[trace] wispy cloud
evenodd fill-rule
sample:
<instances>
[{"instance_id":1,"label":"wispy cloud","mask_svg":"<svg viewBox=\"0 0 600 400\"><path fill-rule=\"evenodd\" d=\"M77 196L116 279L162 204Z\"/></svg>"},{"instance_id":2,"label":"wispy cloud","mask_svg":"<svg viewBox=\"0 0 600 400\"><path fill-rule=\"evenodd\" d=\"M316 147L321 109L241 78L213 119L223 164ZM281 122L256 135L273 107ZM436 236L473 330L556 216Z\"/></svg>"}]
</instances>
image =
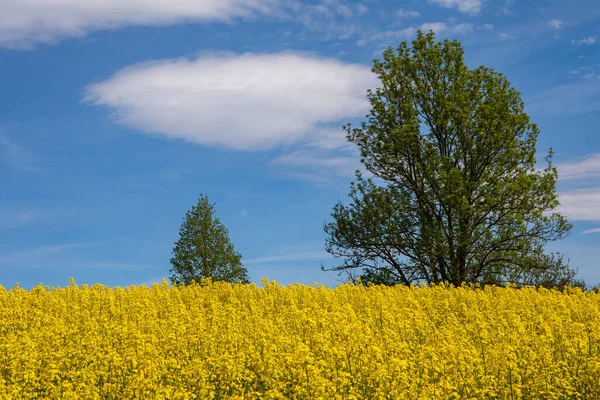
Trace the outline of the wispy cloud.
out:
<instances>
[{"instance_id":1,"label":"wispy cloud","mask_svg":"<svg viewBox=\"0 0 600 400\"><path fill-rule=\"evenodd\" d=\"M548 21L548 26L549 26L554 29L560 29L563 27L564 23L563 21L559 20L552 20Z\"/></svg>"},{"instance_id":2,"label":"wispy cloud","mask_svg":"<svg viewBox=\"0 0 600 400\"><path fill-rule=\"evenodd\" d=\"M309 136L319 124L337 121L363 115L368 109L365 92L377 84L377 78L366 65L347 64L334 59L320 57L305 53L283 52L272 54L254 54L208 53L191 60L184 58L135 65L121 70L108 79L88 87L85 100L94 105L106 106L113 111L117 121L140 131L174 139L181 139L202 145L239 150L267 149L296 142Z\"/></svg>"},{"instance_id":3,"label":"wispy cloud","mask_svg":"<svg viewBox=\"0 0 600 400\"><path fill-rule=\"evenodd\" d=\"M505 0L504 5L498 10L497 14L505 16L512 15L513 13L512 7L514 3L514 0Z\"/></svg>"},{"instance_id":4,"label":"wispy cloud","mask_svg":"<svg viewBox=\"0 0 600 400\"><path fill-rule=\"evenodd\" d=\"M22 261L35 259L41 256L45 257L52 256L61 255L73 250L88 248L116 242L128 239L128 237L123 237L121 238L82 242L57 244L40 246L38 247L11 253L0 257L0 264L13 263L18 261Z\"/></svg>"},{"instance_id":5,"label":"wispy cloud","mask_svg":"<svg viewBox=\"0 0 600 400\"><path fill-rule=\"evenodd\" d=\"M380 45L386 45L394 42L412 39L415 35L416 31L420 30L424 32L433 31L438 35L444 36L447 35L465 35L473 32L476 27L474 24L469 23L465 23L450 25L444 22L426 22L417 27L409 27L399 30L389 30L377 32L368 35L357 41L357 46L362 46L374 42Z\"/></svg>"},{"instance_id":6,"label":"wispy cloud","mask_svg":"<svg viewBox=\"0 0 600 400\"><path fill-rule=\"evenodd\" d=\"M0 134L0 162L1 162L10 167L27 172L37 172L38 168L35 160L32 154L16 143L7 136Z\"/></svg>"},{"instance_id":7,"label":"wispy cloud","mask_svg":"<svg viewBox=\"0 0 600 400\"><path fill-rule=\"evenodd\" d=\"M334 150L338 149L349 150L354 148L353 144L348 142L346 138L346 132L340 128L338 129L321 129L315 132L315 133L308 142L306 146L321 150Z\"/></svg>"},{"instance_id":8,"label":"wispy cloud","mask_svg":"<svg viewBox=\"0 0 600 400\"><path fill-rule=\"evenodd\" d=\"M12 212L0 212L0 229L13 228L27 225L40 219L39 213L34 212L30 211L14 211Z\"/></svg>"},{"instance_id":9,"label":"wispy cloud","mask_svg":"<svg viewBox=\"0 0 600 400\"><path fill-rule=\"evenodd\" d=\"M591 229L583 231L582 234L589 234L596 233L600 233L600 228L593 228L595 229Z\"/></svg>"},{"instance_id":10,"label":"wispy cloud","mask_svg":"<svg viewBox=\"0 0 600 400\"><path fill-rule=\"evenodd\" d=\"M396 11L395 15L399 18L416 18L421 16L421 14L419 12L415 11L400 9Z\"/></svg>"},{"instance_id":11,"label":"wispy cloud","mask_svg":"<svg viewBox=\"0 0 600 400\"><path fill-rule=\"evenodd\" d=\"M354 171L358 165L358 161L357 157L345 157L341 156L325 157L321 157L308 150L298 150L281 156L280 156L273 161L274 164L284 164L296 167L312 167L323 170L330 174L336 172L341 175L352 176Z\"/></svg>"},{"instance_id":12,"label":"wispy cloud","mask_svg":"<svg viewBox=\"0 0 600 400\"><path fill-rule=\"evenodd\" d=\"M0 229L5 229L21 227L42 221L52 219L61 219L81 216L81 212L74 209L45 208L36 208L32 207L28 209L23 209L24 205L23 204L17 209L9 204L2 204L3 211L0 211Z\"/></svg>"},{"instance_id":13,"label":"wispy cloud","mask_svg":"<svg viewBox=\"0 0 600 400\"><path fill-rule=\"evenodd\" d=\"M314 4L306 2L299 2L289 1L291 18L301 24L306 28L312 31L322 32L326 34L326 39L333 37L344 39L349 37L356 33L359 19L363 15L369 11L368 7L363 4L339 0L325 0Z\"/></svg>"},{"instance_id":14,"label":"wispy cloud","mask_svg":"<svg viewBox=\"0 0 600 400\"><path fill-rule=\"evenodd\" d=\"M555 87L539 94L531 99L532 100L528 107L529 112L541 115L550 116L573 115L600 110L600 79L579 79L572 82Z\"/></svg>"},{"instance_id":15,"label":"wispy cloud","mask_svg":"<svg viewBox=\"0 0 600 400\"><path fill-rule=\"evenodd\" d=\"M353 176L356 170L364 170L357 149L354 144L347 142L345 138L345 132L341 129L335 130L331 129L322 132L299 149L283 154L272 160L271 165L280 167L284 167L288 170L287 175L293 178L310 181L319 184L333 184L340 178L349 178Z\"/></svg>"},{"instance_id":16,"label":"wispy cloud","mask_svg":"<svg viewBox=\"0 0 600 400\"><path fill-rule=\"evenodd\" d=\"M515 37L514 35L503 32L502 32L498 34L498 36L500 40L510 40L515 39Z\"/></svg>"},{"instance_id":17,"label":"wispy cloud","mask_svg":"<svg viewBox=\"0 0 600 400\"><path fill-rule=\"evenodd\" d=\"M291 261L297 261L312 260L327 259L331 257L328 252L322 251L310 251L304 252L291 253L279 255L262 257L258 258L252 258L241 261L246 265L259 264L263 264L276 262Z\"/></svg>"},{"instance_id":18,"label":"wispy cloud","mask_svg":"<svg viewBox=\"0 0 600 400\"><path fill-rule=\"evenodd\" d=\"M573 39L572 42L573 45L591 45L595 44L598 40L599 39L595 36L590 36L579 40Z\"/></svg>"},{"instance_id":19,"label":"wispy cloud","mask_svg":"<svg viewBox=\"0 0 600 400\"><path fill-rule=\"evenodd\" d=\"M0 47L24 49L31 49L37 44L53 44L68 38L82 37L96 31L134 26L164 26L187 23L206 23L213 22L231 24L241 21L255 20L260 18L298 23L309 29L345 36L352 35L356 25L349 21L368 12L368 7L363 4L342 0L325 0L314 3L303 2L294 0L153 0L135 1L127 0L88 0L84 1L66 0L59 1L37 0L3 0L0 18Z\"/></svg>"},{"instance_id":20,"label":"wispy cloud","mask_svg":"<svg viewBox=\"0 0 600 400\"><path fill-rule=\"evenodd\" d=\"M445 8L455 8L462 13L477 14L480 12L483 6L483 0L428 0L429 3L436 4Z\"/></svg>"},{"instance_id":21,"label":"wispy cloud","mask_svg":"<svg viewBox=\"0 0 600 400\"><path fill-rule=\"evenodd\" d=\"M209 22L214 21L228 23L243 19L252 19L261 16L278 16L284 13L282 5L288 3L278 0L199 0L195 1L181 0L146 0L142 1L100 0L75 1L71 0L56 1L38 0L3 0L0 16L0 46L16 48L30 48L37 43L54 43L65 38L84 36L93 31L118 28L126 26L161 26L187 22Z\"/></svg>"},{"instance_id":22,"label":"wispy cloud","mask_svg":"<svg viewBox=\"0 0 600 400\"><path fill-rule=\"evenodd\" d=\"M560 180L569 180L600 177L600 153L594 153L578 161L561 163L556 165L558 171Z\"/></svg>"},{"instance_id":23,"label":"wispy cloud","mask_svg":"<svg viewBox=\"0 0 600 400\"><path fill-rule=\"evenodd\" d=\"M600 221L600 207L598 206L600 203L600 188L596 189L591 189L563 192L559 193L559 197L560 205L557 209L557 211L566 215L569 219L579 221Z\"/></svg>"}]
</instances>

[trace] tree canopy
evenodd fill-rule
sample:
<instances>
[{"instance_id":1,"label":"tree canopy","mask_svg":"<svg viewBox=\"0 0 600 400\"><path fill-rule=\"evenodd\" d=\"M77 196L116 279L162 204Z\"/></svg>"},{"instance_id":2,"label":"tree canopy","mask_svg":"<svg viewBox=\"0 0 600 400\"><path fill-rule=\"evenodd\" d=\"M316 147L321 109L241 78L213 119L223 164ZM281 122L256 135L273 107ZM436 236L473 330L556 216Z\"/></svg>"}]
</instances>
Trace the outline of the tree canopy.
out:
<instances>
[{"instance_id":1,"label":"tree canopy","mask_svg":"<svg viewBox=\"0 0 600 400\"><path fill-rule=\"evenodd\" d=\"M240 253L235 250L230 240L228 231L218 218L214 217L214 204L211 204L206 196L200 195L198 202L186 215L180 229L180 237L175 244L171 261L172 266L170 278L171 282L188 285L193 282L199 282L204 278L210 278L215 281L220 281L248 283L247 270L242 266Z\"/></svg>"},{"instance_id":2,"label":"tree canopy","mask_svg":"<svg viewBox=\"0 0 600 400\"><path fill-rule=\"evenodd\" d=\"M524 101L504 75L484 66L472 69L465 64L463 46L457 41L436 42L434 33L419 32L411 47L404 41L395 49L389 48L383 54L383 59L374 61L373 71L380 79L380 87L366 93L372 109L359 127L345 126L348 141L357 145L365 168L373 177L366 178L357 171L356 181L351 184L348 206L340 202L332 210L332 221L325 224L327 251L344 261L331 269L343 272L362 270L364 280L380 283L448 282L455 285L472 282L503 285L509 283L552 286L572 282L575 272L563 263L563 255L544 253L545 243L567 237L571 228L565 217L553 210L560 204L555 189L558 174L552 163L553 150L548 151L544 169L536 169L536 147L539 130L524 111Z\"/></svg>"}]
</instances>

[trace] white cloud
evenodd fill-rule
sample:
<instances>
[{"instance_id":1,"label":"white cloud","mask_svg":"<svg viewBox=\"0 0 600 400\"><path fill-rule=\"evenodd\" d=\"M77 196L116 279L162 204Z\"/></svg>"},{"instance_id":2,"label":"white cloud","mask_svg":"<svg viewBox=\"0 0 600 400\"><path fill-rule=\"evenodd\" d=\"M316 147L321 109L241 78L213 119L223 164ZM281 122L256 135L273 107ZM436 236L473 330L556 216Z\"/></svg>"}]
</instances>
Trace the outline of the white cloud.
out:
<instances>
[{"instance_id":1,"label":"white cloud","mask_svg":"<svg viewBox=\"0 0 600 400\"><path fill-rule=\"evenodd\" d=\"M368 7L363 4L360 3L356 5L356 15L361 15L365 14L369 11L369 7Z\"/></svg>"},{"instance_id":2,"label":"white cloud","mask_svg":"<svg viewBox=\"0 0 600 400\"><path fill-rule=\"evenodd\" d=\"M600 221L600 207L598 206L600 203L600 189L587 189L585 190L581 190L559 193L559 200L561 204L557 209L557 211L564 214L571 220L588 221Z\"/></svg>"},{"instance_id":3,"label":"white cloud","mask_svg":"<svg viewBox=\"0 0 600 400\"><path fill-rule=\"evenodd\" d=\"M476 14L480 12L483 4L482 0L428 0L430 3L439 5L445 8L455 8L459 11L463 13Z\"/></svg>"},{"instance_id":4,"label":"white cloud","mask_svg":"<svg viewBox=\"0 0 600 400\"><path fill-rule=\"evenodd\" d=\"M600 110L600 80L596 79L579 79L572 82L547 90L532 98L532 102L527 107L529 112L548 116L573 115Z\"/></svg>"},{"instance_id":5,"label":"white cloud","mask_svg":"<svg viewBox=\"0 0 600 400\"><path fill-rule=\"evenodd\" d=\"M559 173L559 180L568 180L588 178L596 178L600 177L600 153L590 154L581 161L557 164L556 167Z\"/></svg>"},{"instance_id":6,"label":"white cloud","mask_svg":"<svg viewBox=\"0 0 600 400\"><path fill-rule=\"evenodd\" d=\"M514 14L511 8L514 3L514 0L505 0L505 1L504 5L500 8L497 14L506 16Z\"/></svg>"},{"instance_id":7,"label":"white cloud","mask_svg":"<svg viewBox=\"0 0 600 400\"><path fill-rule=\"evenodd\" d=\"M254 18L258 16L271 16L282 15L283 11L282 4L284 0L147 0L142 1L122 0L61 0L57 1L41 0L2 0L0 16L0 47L30 47L36 43L53 43L67 37L81 37L93 31L136 25L157 26L188 22L200 22L215 21L229 23L236 20Z\"/></svg>"},{"instance_id":8,"label":"white cloud","mask_svg":"<svg viewBox=\"0 0 600 400\"><path fill-rule=\"evenodd\" d=\"M410 40L415 34L416 28L409 27L402 30L390 30L378 32L374 33L367 37L361 39L356 42L357 46L361 47L366 45L372 42L376 42L385 44L394 41Z\"/></svg>"},{"instance_id":9,"label":"white cloud","mask_svg":"<svg viewBox=\"0 0 600 400\"><path fill-rule=\"evenodd\" d=\"M433 22L420 25L419 30L420 30L426 33L431 30L435 32L436 35L447 35L452 34L461 35L465 35L472 32L475 26L470 23L463 23L455 25L450 26L443 22Z\"/></svg>"},{"instance_id":10,"label":"white cloud","mask_svg":"<svg viewBox=\"0 0 600 400\"><path fill-rule=\"evenodd\" d=\"M323 129L319 131L315 134L313 139L308 143L308 146L318 149L325 150L346 149L353 148L354 145L348 142L346 138L346 132L341 128L339 129Z\"/></svg>"},{"instance_id":11,"label":"white cloud","mask_svg":"<svg viewBox=\"0 0 600 400\"><path fill-rule=\"evenodd\" d=\"M420 30L426 33L433 29L436 35L451 35L449 34L464 35L470 33L474 30L475 26L469 23L464 23L451 26L444 22L429 22L421 24L419 27L410 27L400 30L390 30L377 32L356 42L358 46L363 46L369 43L374 42L385 44L396 41L410 40L414 37L417 30Z\"/></svg>"},{"instance_id":12,"label":"white cloud","mask_svg":"<svg viewBox=\"0 0 600 400\"><path fill-rule=\"evenodd\" d=\"M306 252L302 252L285 254L273 256L269 256L257 258L251 258L246 260L242 260L244 265L260 264L276 262L289 261L317 260L322 259L330 259L331 255L324 251L310 251Z\"/></svg>"},{"instance_id":13,"label":"white cloud","mask_svg":"<svg viewBox=\"0 0 600 400\"><path fill-rule=\"evenodd\" d=\"M365 172L360 160L357 147L346 140L346 133L342 128L337 129L324 129L315 134L313 139L299 149L281 155L272 161L271 165L276 166L288 176L292 178L314 182L320 185L325 184L329 185L334 184L341 178L345 180L353 176L357 169Z\"/></svg>"},{"instance_id":14,"label":"white cloud","mask_svg":"<svg viewBox=\"0 0 600 400\"><path fill-rule=\"evenodd\" d=\"M231 24L236 22L264 18L297 22L309 29L338 35L342 38L351 36L356 31L356 25L346 20L364 15L368 10L367 6L343 0L325 0L311 3L292 0L104 0L2 0L0 17L0 47L28 49L39 43L53 44L67 38L82 37L96 31L122 28L128 26L164 26L178 24L215 22Z\"/></svg>"},{"instance_id":15,"label":"white cloud","mask_svg":"<svg viewBox=\"0 0 600 400\"><path fill-rule=\"evenodd\" d=\"M396 12L396 16L400 18L413 18L420 17L420 13L416 11L404 10L405 9L400 9Z\"/></svg>"},{"instance_id":16,"label":"white cloud","mask_svg":"<svg viewBox=\"0 0 600 400\"><path fill-rule=\"evenodd\" d=\"M337 10L338 14L342 15L344 17L348 17L346 18L353 16L354 14L353 10L348 6L344 4L340 4L342 5L338 5Z\"/></svg>"},{"instance_id":17,"label":"white cloud","mask_svg":"<svg viewBox=\"0 0 600 400\"><path fill-rule=\"evenodd\" d=\"M284 165L295 168L308 169L311 176L330 177L352 177L357 169L361 169L359 157L355 155L338 155L327 152L317 152L308 149L295 151L280 156L273 160L271 164L278 165Z\"/></svg>"},{"instance_id":18,"label":"white cloud","mask_svg":"<svg viewBox=\"0 0 600 400\"><path fill-rule=\"evenodd\" d=\"M564 22L559 20L550 20L548 23L549 26L555 29L561 29L564 24Z\"/></svg>"},{"instance_id":19,"label":"white cloud","mask_svg":"<svg viewBox=\"0 0 600 400\"><path fill-rule=\"evenodd\" d=\"M369 9L364 5L342 0L322 0L316 3L302 2L291 0L278 0L287 5L292 19L298 22L311 31L322 32L326 34L325 39L328 40L333 38L342 39L346 39L356 33L359 24L357 18L366 13Z\"/></svg>"},{"instance_id":20,"label":"white cloud","mask_svg":"<svg viewBox=\"0 0 600 400\"><path fill-rule=\"evenodd\" d=\"M341 129L328 129L319 132L314 139L299 149L283 154L271 161L271 165L278 167L279 171L291 178L315 182L318 186L335 184L353 177L356 170L360 170L364 174L369 175L360 161L360 155L356 146L345 139L345 131Z\"/></svg>"},{"instance_id":21,"label":"white cloud","mask_svg":"<svg viewBox=\"0 0 600 400\"><path fill-rule=\"evenodd\" d=\"M457 34L465 35L469 33L473 33L474 25L469 23L463 23L452 27L451 32Z\"/></svg>"},{"instance_id":22,"label":"white cloud","mask_svg":"<svg viewBox=\"0 0 600 400\"><path fill-rule=\"evenodd\" d=\"M499 33L498 36L501 40L510 40L516 38L512 35L507 33Z\"/></svg>"},{"instance_id":23,"label":"white cloud","mask_svg":"<svg viewBox=\"0 0 600 400\"><path fill-rule=\"evenodd\" d=\"M592 45L596 43L598 39L596 36L590 36L579 40L577 40L573 39L572 42L573 45Z\"/></svg>"},{"instance_id":24,"label":"white cloud","mask_svg":"<svg viewBox=\"0 0 600 400\"><path fill-rule=\"evenodd\" d=\"M360 3L357 5L356 6L356 14L358 15L362 15L368 12L369 8L366 6Z\"/></svg>"},{"instance_id":25,"label":"white cloud","mask_svg":"<svg viewBox=\"0 0 600 400\"><path fill-rule=\"evenodd\" d=\"M447 31L448 30L448 26L446 23L442 22L430 22L422 24L419 28L422 32L427 32L431 30L435 32L437 34L442 34L442 33Z\"/></svg>"},{"instance_id":26,"label":"white cloud","mask_svg":"<svg viewBox=\"0 0 600 400\"><path fill-rule=\"evenodd\" d=\"M320 124L363 115L370 108L366 98L366 90L377 85L377 79L367 66L346 63L303 53L284 52L275 54L204 54L193 60L182 58L135 65L119 71L107 80L88 86L85 100L93 104L106 106L113 110L118 122L143 132L205 145L240 150L267 149L309 138Z\"/></svg>"},{"instance_id":27,"label":"white cloud","mask_svg":"<svg viewBox=\"0 0 600 400\"><path fill-rule=\"evenodd\" d=\"M589 234L596 233L600 233L600 228L593 228L595 229L591 229L583 231L582 234Z\"/></svg>"}]
</instances>

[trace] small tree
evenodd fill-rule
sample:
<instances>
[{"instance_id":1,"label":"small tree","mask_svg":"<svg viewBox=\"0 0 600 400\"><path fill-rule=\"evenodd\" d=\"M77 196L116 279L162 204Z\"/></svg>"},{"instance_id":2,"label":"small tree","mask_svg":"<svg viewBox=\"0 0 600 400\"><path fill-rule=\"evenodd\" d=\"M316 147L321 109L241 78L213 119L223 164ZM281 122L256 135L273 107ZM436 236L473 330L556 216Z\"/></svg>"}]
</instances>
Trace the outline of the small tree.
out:
<instances>
[{"instance_id":1,"label":"small tree","mask_svg":"<svg viewBox=\"0 0 600 400\"><path fill-rule=\"evenodd\" d=\"M194 281L198 282L203 278L210 278L216 281L220 281L248 283L247 270L242 266L240 253L235 250L229 239L228 231L222 224L218 218L213 217L214 209L214 204L210 204L206 196L200 195L197 205L187 212L180 230L180 237L173 250L173 256L170 261L172 265L170 279L172 283L188 285Z\"/></svg>"},{"instance_id":2,"label":"small tree","mask_svg":"<svg viewBox=\"0 0 600 400\"><path fill-rule=\"evenodd\" d=\"M357 182L351 185L349 206L337 203L332 213L333 221L325 225L327 251L345 261L333 270L349 272L356 268L363 269L362 280L388 284L408 284L419 281L433 282L499 284L512 283L550 286L572 283L575 272L564 264L561 254L544 255L544 244L565 237L571 228L565 217L552 211L560 204L555 189L557 170L551 164L552 150L548 153L546 169L536 170L535 156L538 127L530 121L520 95L503 75L485 67L469 69L464 62L462 45L456 41L436 42L433 32L425 34L419 31L411 49L404 41L395 51L391 48L383 52L383 61L375 60L373 70L379 77L381 86L367 95L372 107L367 120L356 129L346 125L347 139L359 147L362 162L374 178L365 180L357 171Z\"/></svg>"}]
</instances>

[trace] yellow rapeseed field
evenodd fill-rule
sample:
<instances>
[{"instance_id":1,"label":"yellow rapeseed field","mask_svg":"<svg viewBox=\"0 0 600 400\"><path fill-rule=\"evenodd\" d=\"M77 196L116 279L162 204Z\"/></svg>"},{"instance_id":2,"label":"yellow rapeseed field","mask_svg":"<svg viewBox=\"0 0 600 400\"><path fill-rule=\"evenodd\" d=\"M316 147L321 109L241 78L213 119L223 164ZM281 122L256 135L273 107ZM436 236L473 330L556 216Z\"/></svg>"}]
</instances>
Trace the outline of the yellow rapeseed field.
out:
<instances>
[{"instance_id":1,"label":"yellow rapeseed field","mask_svg":"<svg viewBox=\"0 0 600 400\"><path fill-rule=\"evenodd\" d=\"M77 286L74 282L64 288L37 287L29 291L16 287L8 291L0 286L0 399L398 399L600 399L600 295L575 289L559 290L502 288L390 287L343 285L334 289L301 285L282 286L268 281L263 286L216 283L173 288L165 282L148 287Z\"/></svg>"}]
</instances>

